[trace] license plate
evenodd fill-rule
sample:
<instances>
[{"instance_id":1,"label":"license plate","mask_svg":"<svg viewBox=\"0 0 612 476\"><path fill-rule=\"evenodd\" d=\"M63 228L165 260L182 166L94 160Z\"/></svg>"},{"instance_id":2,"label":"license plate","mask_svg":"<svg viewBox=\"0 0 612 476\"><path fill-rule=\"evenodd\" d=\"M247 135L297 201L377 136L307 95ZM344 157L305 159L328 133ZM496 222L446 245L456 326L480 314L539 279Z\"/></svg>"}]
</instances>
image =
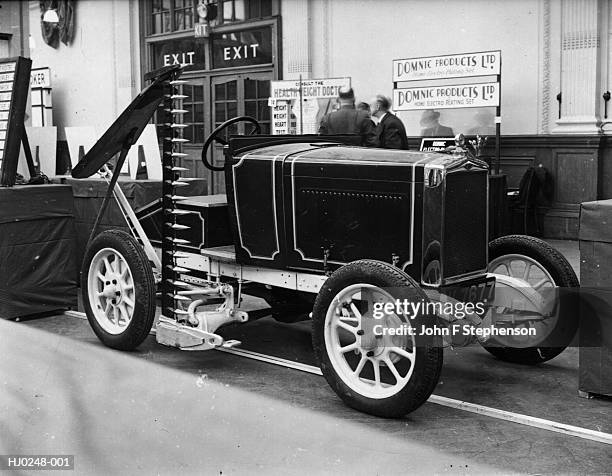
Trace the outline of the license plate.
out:
<instances>
[{"instance_id":1,"label":"license plate","mask_svg":"<svg viewBox=\"0 0 612 476\"><path fill-rule=\"evenodd\" d=\"M477 283L472 283L468 282L463 285L452 286L444 289L443 293L461 302L480 303L487 304L493 302L495 295L495 278L491 276Z\"/></svg>"}]
</instances>

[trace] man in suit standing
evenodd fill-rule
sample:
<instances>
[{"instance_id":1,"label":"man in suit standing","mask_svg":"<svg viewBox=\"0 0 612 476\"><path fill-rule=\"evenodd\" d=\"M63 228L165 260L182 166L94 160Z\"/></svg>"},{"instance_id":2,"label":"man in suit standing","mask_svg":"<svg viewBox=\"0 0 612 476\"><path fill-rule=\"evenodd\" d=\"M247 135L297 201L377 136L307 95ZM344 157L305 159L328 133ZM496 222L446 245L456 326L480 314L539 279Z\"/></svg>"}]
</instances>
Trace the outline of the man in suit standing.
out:
<instances>
[{"instance_id":1,"label":"man in suit standing","mask_svg":"<svg viewBox=\"0 0 612 476\"><path fill-rule=\"evenodd\" d=\"M420 122L421 128L422 126L421 136L425 137L429 137L452 138L454 135L452 128L440 124L439 121L440 114L438 111L430 110L425 110L422 115Z\"/></svg>"},{"instance_id":2,"label":"man in suit standing","mask_svg":"<svg viewBox=\"0 0 612 476\"><path fill-rule=\"evenodd\" d=\"M355 96L352 88L341 87L339 91L338 99L340 107L339 109L325 115L321 121L318 133L322 135L349 134L357 134L361 136L361 146L376 147L377 143L374 125L365 111L355 109Z\"/></svg>"},{"instance_id":3,"label":"man in suit standing","mask_svg":"<svg viewBox=\"0 0 612 476\"><path fill-rule=\"evenodd\" d=\"M378 122L376 131L378 146L382 148L395 149L408 149L408 144L405 127L400 119L389 111L391 104L390 99L382 95L377 95L372 102L371 108L373 117L377 118Z\"/></svg>"}]
</instances>

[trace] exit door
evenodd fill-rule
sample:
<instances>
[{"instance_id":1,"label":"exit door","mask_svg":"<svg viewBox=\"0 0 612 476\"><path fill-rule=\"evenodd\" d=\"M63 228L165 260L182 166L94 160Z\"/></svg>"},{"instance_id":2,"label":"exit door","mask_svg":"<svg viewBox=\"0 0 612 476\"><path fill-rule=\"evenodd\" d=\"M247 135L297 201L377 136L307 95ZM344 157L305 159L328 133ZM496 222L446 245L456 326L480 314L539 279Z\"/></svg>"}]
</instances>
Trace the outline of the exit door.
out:
<instances>
[{"instance_id":1,"label":"exit door","mask_svg":"<svg viewBox=\"0 0 612 476\"><path fill-rule=\"evenodd\" d=\"M273 72L262 72L189 78L187 84L182 85L180 92L187 97L181 101L180 108L187 111L182 118L187 127L183 128L183 137L189 140L183 147L183 151L188 156L181 158L181 166L188 168L190 177L207 177L207 194L225 193L224 172L213 172L204 167L201 158L202 146L207 136L217 127L227 120L242 115L247 115L259 120L263 134L269 134L271 125L268 100ZM223 140L232 134L251 133L252 125L244 122L230 126L222 136ZM214 165L223 165L222 145L213 141L208 154L209 161L212 155Z\"/></svg>"},{"instance_id":2,"label":"exit door","mask_svg":"<svg viewBox=\"0 0 612 476\"><path fill-rule=\"evenodd\" d=\"M272 72L261 72L259 73L247 73L236 75L213 77L211 81L211 130L217 127L227 120L239 116L245 115L257 119L261 126L261 134L270 134L270 108L267 103L270 93L270 82L272 78ZM225 193L225 180L223 172L209 172L209 193ZM230 126L221 137L226 140L233 134L248 134L254 129L250 123L238 123ZM213 163L218 166L223 165L224 161L222 145L215 142L211 147Z\"/></svg>"}]
</instances>

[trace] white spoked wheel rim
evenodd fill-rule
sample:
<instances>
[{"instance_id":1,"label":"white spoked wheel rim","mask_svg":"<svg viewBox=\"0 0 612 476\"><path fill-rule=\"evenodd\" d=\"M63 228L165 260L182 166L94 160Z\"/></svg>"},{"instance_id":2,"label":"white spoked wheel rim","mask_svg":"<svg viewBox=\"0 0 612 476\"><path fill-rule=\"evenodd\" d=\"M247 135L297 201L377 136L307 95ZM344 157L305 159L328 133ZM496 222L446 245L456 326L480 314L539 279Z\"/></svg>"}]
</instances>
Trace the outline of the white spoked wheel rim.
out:
<instances>
[{"instance_id":1,"label":"white spoked wheel rim","mask_svg":"<svg viewBox=\"0 0 612 476\"><path fill-rule=\"evenodd\" d=\"M554 280L548 271L537 261L527 256L519 254L507 254L499 257L491 261L488 268L489 273L503 274L526 281L529 285L539 292L544 289L557 287Z\"/></svg>"},{"instance_id":2,"label":"white spoked wheel rim","mask_svg":"<svg viewBox=\"0 0 612 476\"><path fill-rule=\"evenodd\" d=\"M132 320L136 298L133 277L129 266L123 255L113 248L103 248L95 254L90 264L88 274L88 296L92 314L102 329L110 334L117 335L125 331Z\"/></svg>"},{"instance_id":3,"label":"white spoked wheel rim","mask_svg":"<svg viewBox=\"0 0 612 476\"><path fill-rule=\"evenodd\" d=\"M386 314L380 319L374 319L372 312L375 302L396 302L390 294L374 285L359 283L344 288L333 298L326 315L324 337L327 353L334 370L343 382L354 391L367 398L378 399L391 397L401 391L409 381L412 375L416 359L416 347L414 335L392 335L375 336L372 330L374 325L380 325L384 328L410 328L410 320L395 314Z\"/></svg>"},{"instance_id":4,"label":"white spoked wheel rim","mask_svg":"<svg viewBox=\"0 0 612 476\"><path fill-rule=\"evenodd\" d=\"M553 307L550 301L556 298L558 288L551 274L537 261L525 255L519 254L507 254L494 259L489 264L488 271L492 273L506 275L520 280L533 289L543 297L543 305L539 311L543 314ZM517 322L513 327L535 328L537 336L547 336L557 323L559 317L557 311L547 318L540 320ZM496 338L506 345L514 347L526 347L534 345L532 336L500 336ZM498 308L493 306L490 311L490 317L493 324L501 319L508 319L514 312L510 309Z\"/></svg>"}]
</instances>

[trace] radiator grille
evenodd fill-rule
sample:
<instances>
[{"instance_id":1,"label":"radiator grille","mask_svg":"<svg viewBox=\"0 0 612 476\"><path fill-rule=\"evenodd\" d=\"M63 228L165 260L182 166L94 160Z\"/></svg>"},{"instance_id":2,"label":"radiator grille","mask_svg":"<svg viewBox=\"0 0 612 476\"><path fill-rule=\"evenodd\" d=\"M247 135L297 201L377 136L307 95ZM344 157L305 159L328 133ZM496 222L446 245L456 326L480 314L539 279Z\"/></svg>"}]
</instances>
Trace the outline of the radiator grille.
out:
<instances>
[{"instance_id":1,"label":"radiator grille","mask_svg":"<svg viewBox=\"0 0 612 476\"><path fill-rule=\"evenodd\" d=\"M488 244L487 219L488 212L487 205L487 188L488 176L486 170L478 170L450 172L446 177L446 183L444 215L443 266L443 275L447 278L485 269L487 265L487 248Z\"/></svg>"}]
</instances>

